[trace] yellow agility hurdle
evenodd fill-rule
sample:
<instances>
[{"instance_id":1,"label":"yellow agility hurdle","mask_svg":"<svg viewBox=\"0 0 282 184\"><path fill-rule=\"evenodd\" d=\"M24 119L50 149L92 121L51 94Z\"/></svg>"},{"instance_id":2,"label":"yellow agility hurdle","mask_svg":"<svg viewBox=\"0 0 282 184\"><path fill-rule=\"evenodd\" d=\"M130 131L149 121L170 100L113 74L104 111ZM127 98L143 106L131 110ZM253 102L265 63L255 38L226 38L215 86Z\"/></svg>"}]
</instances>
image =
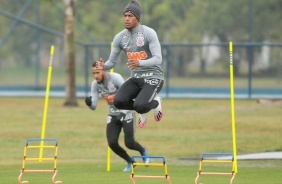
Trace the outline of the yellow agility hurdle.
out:
<instances>
[{"instance_id":1,"label":"yellow agility hurdle","mask_svg":"<svg viewBox=\"0 0 282 184\"><path fill-rule=\"evenodd\" d=\"M58 172L56 168L57 163L58 151L58 140L55 138L47 138L43 139L39 138L28 138L26 141L26 145L24 148L24 156L23 160L22 169L18 178L18 183L24 184L28 184L30 182L26 181L21 181L21 178L24 173L37 173L50 172L54 173L52 177L52 183L55 184L60 184L63 182L61 181L55 181L55 178ZM50 170L27 170L25 169L26 163L26 161L44 161L54 161L54 169ZM54 157L40 157L42 156L36 157L28 157L27 154L27 149L45 149L43 148L49 149L53 149L55 150L55 154ZM50 141L55 142L55 145L53 146L45 145L47 146L33 146L29 145L30 140L31 141L41 141L39 142L46 141Z\"/></svg>"},{"instance_id":2,"label":"yellow agility hurdle","mask_svg":"<svg viewBox=\"0 0 282 184\"><path fill-rule=\"evenodd\" d=\"M233 181L235 177L235 170L234 157L233 153L214 153L208 152L210 153L204 152L206 153L202 153L202 156L200 162L199 170L195 179L195 184L198 184L198 180L201 174L202 175L228 175L232 176L230 182L230 184L232 184ZM231 163L232 165L232 171L230 172L203 172L202 170L202 166L204 162L207 163Z\"/></svg>"},{"instance_id":3,"label":"yellow agility hurdle","mask_svg":"<svg viewBox=\"0 0 282 184\"><path fill-rule=\"evenodd\" d=\"M170 177L168 175L168 171L166 162L164 157L162 156L132 156L132 163L131 168L132 174L131 172L130 178L133 184L137 184L136 183L134 179L135 178L155 178L166 179L168 182L168 184L171 184ZM137 166L147 166L145 167L151 166L160 167L164 167L164 169L165 175L163 176L139 175L135 175L134 170L134 168ZM162 163L139 163L135 162L136 157L137 158L149 158L158 159L162 159Z\"/></svg>"}]
</instances>

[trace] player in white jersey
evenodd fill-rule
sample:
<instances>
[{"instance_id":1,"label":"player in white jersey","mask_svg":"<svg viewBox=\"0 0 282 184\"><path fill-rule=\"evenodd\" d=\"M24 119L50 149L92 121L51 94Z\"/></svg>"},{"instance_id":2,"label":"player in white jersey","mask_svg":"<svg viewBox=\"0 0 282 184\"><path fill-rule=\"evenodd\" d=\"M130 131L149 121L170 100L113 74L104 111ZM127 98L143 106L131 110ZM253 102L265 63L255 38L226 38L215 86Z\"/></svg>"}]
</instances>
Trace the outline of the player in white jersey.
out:
<instances>
[{"instance_id":1,"label":"player in white jersey","mask_svg":"<svg viewBox=\"0 0 282 184\"><path fill-rule=\"evenodd\" d=\"M131 0L125 8L123 13L125 26L125 29L120 32L114 37L112 50L108 60L104 63L101 57L97 67L108 70L114 67L121 51L123 51L127 54L128 60L127 64L129 69L131 70L131 76L120 88L117 93L114 100L114 104L117 108L127 110L134 110L140 114L139 122L139 126L142 127L147 123L147 113L154 108L154 117L156 121L160 121L163 115L161 103L161 99L158 94L162 88L164 79L162 68L161 69L162 59L161 47L156 32L151 28L140 24L141 11L141 7L137 0Z\"/></svg>"},{"instance_id":2,"label":"player in white jersey","mask_svg":"<svg viewBox=\"0 0 282 184\"><path fill-rule=\"evenodd\" d=\"M109 147L118 155L125 160L127 164L124 171L131 171L131 158L123 148L119 145L118 140L122 128L123 129L124 135L124 142L127 148L138 151L142 156L149 156L145 147L140 145L135 139L135 112L130 110L120 110L116 108L113 104L113 100L117 91L121 86L124 82L124 80L120 74L107 72L105 70L97 69L96 66L96 60L92 66L92 72L95 79L92 83L91 88L91 96L85 98L85 102L90 109L95 110L97 106L98 100L100 95L107 101L108 105L108 114L106 132L107 139ZM149 158L144 158L144 163L149 163Z\"/></svg>"}]
</instances>

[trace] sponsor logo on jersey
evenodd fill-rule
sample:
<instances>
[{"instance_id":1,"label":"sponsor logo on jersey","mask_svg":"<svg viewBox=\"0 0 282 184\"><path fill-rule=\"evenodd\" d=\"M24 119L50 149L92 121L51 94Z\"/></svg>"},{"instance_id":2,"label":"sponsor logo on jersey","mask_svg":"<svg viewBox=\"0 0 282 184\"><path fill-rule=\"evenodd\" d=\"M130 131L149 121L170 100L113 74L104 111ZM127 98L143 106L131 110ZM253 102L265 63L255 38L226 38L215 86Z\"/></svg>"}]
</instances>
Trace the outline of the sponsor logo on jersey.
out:
<instances>
[{"instance_id":1,"label":"sponsor logo on jersey","mask_svg":"<svg viewBox=\"0 0 282 184\"><path fill-rule=\"evenodd\" d=\"M136 73L135 72L134 77L137 78L149 77L153 76L153 72L149 72L151 73L146 73L140 74Z\"/></svg>"},{"instance_id":2,"label":"sponsor logo on jersey","mask_svg":"<svg viewBox=\"0 0 282 184\"><path fill-rule=\"evenodd\" d=\"M145 83L147 83L151 85L156 85L160 82L159 81L158 79L145 79Z\"/></svg>"},{"instance_id":3,"label":"sponsor logo on jersey","mask_svg":"<svg viewBox=\"0 0 282 184\"><path fill-rule=\"evenodd\" d=\"M141 51L139 52L127 52L128 59L137 59L135 60L146 59L147 57L147 55L145 51Z\"/></svg>"},{"instance_id":4,"label":"sponsor logo on jersey","mask_svg":"<svg viewBox=\"0 0 282 184\"><path fill-rule=\"evenodd\" d=\"M123 112L121 110L113 108L112 106L110 109L111 114L112 113L118 113Z\"/></svg>"}]
</instances>

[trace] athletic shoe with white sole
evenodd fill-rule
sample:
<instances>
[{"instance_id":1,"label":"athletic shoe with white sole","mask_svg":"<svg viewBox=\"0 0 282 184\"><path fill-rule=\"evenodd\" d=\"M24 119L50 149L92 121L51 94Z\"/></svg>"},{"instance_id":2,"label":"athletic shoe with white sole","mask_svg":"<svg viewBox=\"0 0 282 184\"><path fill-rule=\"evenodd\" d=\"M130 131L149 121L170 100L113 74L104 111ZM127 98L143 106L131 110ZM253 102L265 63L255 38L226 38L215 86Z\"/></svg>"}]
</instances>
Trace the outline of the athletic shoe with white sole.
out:
<instances>
[{"instance_id":1,"label":"athletic shoe with white sole","mask_svg":"<svg viewBox=\"0 0 282 184\"><path fill-rule=\"evenodd\" d=\"M146 148L143 146L144 149L144 153L143 151L142 156L144 156L144 158L142 158L144 163L147 164L151 163L150 162L150 159L147 157L145 156L149 156Z\"/></svg>"},{"instance_id":2,"label":"athletic shoe with white sole","mask_svg":"<svg viewBox=\"0 0 282 184\"><path fill-rule=\"evenodd\" d=\"M138 123L139 127L142 128L144 127L147 121L147 113L143 114L139 114L139 118Z\"/></svg>"},{"instance_id":3,"label":"athletic shoe with white sole","mask_svg":"<svg viewBox=\"0 0 282 184\"><path fill-rule=\"evenodd\" d=\"M154 100L158 101L159 104L158 105L154 110L154 117L156 121L160 121L162 118L163 114L161 102L162 101L160 96L155 96Z\"/></svg>"},{"instance_id":4,"label":"athletic shoe with white sole","mask_svg":"<svg viewBox=\"0 0 282 184\"><path fill-rule=\"evenodd\" d=\"M123 171L126 172L130 172L131 170L131 163L127 163L127 164Z\"/></svg>"}]
</instances>

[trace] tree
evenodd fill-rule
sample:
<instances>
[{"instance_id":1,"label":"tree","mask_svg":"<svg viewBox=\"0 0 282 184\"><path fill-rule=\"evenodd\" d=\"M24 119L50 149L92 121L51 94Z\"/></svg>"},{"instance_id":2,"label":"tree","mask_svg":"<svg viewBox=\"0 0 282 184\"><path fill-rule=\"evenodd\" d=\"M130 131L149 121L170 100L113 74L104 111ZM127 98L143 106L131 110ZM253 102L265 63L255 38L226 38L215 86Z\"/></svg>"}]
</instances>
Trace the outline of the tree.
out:
<instances>
[{"instance_id":1,"label":"tree","mask_svg":"<svg viewBox=\"0 0 282 184\"><path fill-rule=\"evenodd\" d=\"M65 21L64 38L64 54L66 69L66 100L64 104L66 106L78 106L78 105L76 97L76 93L75 72L75 46L74 42L75 22L75 0L64 0L64 5L65 9L64 14Z\"/></svg>"}]
</instances>

